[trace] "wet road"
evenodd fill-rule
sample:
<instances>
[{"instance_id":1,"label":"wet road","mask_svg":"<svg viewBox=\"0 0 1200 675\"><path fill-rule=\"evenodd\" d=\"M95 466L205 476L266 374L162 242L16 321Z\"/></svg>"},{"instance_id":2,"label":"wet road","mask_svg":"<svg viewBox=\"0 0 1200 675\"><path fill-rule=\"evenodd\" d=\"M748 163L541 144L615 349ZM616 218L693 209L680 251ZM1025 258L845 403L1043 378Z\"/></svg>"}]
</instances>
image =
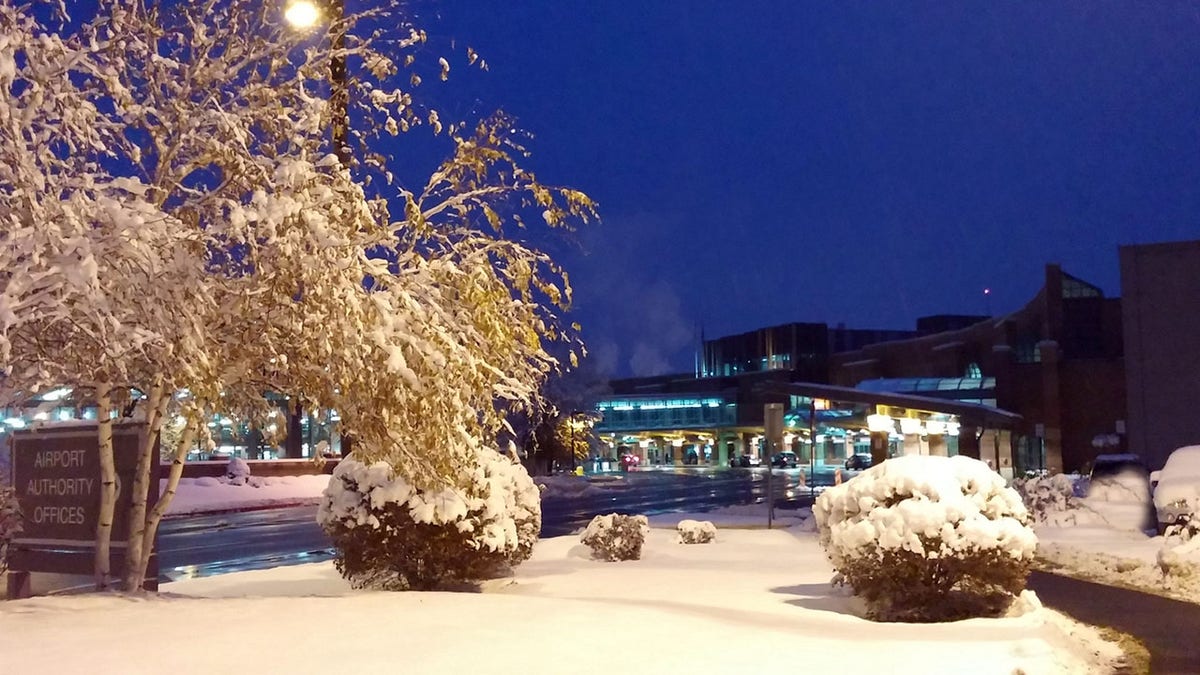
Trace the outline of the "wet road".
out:
<instances>
[{"instance_id":1,"label":"wet road","mask_svg":"<svg viewBox=\"0 0 1200 675\"><path fill-rule=\"evenodd\" d=\"M330 543L315 522L316 506L300 506L235 513L203 515L164 521L159 537L160 567L162 581L330 559ZM700 511L721 506L762 502L766 493L766 471L761 469L693 469L673 471L645 471L591 481L591 488L581 495L566 497L551 492L543 498L543 536L555 536L572 533L600 513L637 513L649 515L684 510ZM792 508L811 504L809 491L798 486L798 470L776 471L771 478L777 507Z\"/></svg>"},{"instance_id":2,"label":"wet road","mask_svg":"<svg viewBox=\"0 0 1200 675\"><path fill-rule=\"evenodd\" d=\"M1035 591L1044 604L1085 623L1111 627L1135 636L1144 643L1151 654L1151 672L1155 675L1176 675L1200 673L1200 648L1194 636L1200 635L1200 605L1170 599L1158 596L1035 571L1029 578L1028 587Z\"/></svg>"}]
</instances>

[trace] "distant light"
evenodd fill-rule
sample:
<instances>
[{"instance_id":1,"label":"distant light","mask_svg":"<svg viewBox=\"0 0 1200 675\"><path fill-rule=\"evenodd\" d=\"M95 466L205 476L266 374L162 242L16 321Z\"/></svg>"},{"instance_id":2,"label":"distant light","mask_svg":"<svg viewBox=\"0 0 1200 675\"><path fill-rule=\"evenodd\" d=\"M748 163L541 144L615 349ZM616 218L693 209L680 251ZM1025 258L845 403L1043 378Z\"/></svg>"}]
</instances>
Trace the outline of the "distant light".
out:
<instances>
[{"instance_id":1,"label":"distant light","mask_svg":"<svg viewBox=\"0 0 1200 675\"><path fill-rule=\"evenodd\" d=\"M872 432L890 432L894 430L894 422L890 416L883 414L876 414L867 416L868 429Z\"/></svg>"},{"instance_id":2,"label":"distant light","mask_svg":"<svg viewBox=\"0 0 1200 675\"><path fill-rule=\"evenodd\" d=\"M6 424L14 428L20 429L25 427L26 425L25 421L20 418L15 417L11 418L7 418L5 421Z\"/></svg>"},{"instance_id":3,"label":"distant light","mask_svg":"<svg viewBox=\"0 0 1200 675\"><path fill-rule=\"evenodd\" d=\"M315 2L308 0L294 0L286 6L284 16L287 21L293 28L302 29L310 28L317 24L320 18L321 13Z\"/></svg>"},{"instance_id":4,"label":"distant light","mask_svg":"<svg viewBox=\"0 0 1200 675\"><path fill-rule=\"evenodd\" d=\"M983 291L984 295L990 295L990 288L985 288Z\"/></svg>"},{"instance_id":5,"label":"distant light","mask_svg":"<svg viewBox=\"0 0 1200 675\"><path fill-rule=\"evenodd\" d=\"M33 416L33 420L43 421L49 419L49 412L42 411L37 413Z\"/></svg>"}]
</instances>

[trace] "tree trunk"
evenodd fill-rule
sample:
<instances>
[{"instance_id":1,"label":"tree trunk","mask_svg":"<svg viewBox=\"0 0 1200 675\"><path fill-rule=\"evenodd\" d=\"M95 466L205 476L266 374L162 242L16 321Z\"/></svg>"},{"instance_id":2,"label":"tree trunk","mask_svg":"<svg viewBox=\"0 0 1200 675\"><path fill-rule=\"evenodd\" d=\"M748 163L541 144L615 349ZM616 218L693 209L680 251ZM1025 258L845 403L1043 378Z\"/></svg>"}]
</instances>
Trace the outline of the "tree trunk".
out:
<instances>
[{"instance_id":1,"label":"tree trunk","mask_svg":"<svg viewBox=\"0 0 1200 675\"><path fill-rule=\"evenodd\" d=\"M95 579L96 590L107 590L110 582L110 546L113 521L118 489L113 447L111 385L106 382L97 386L96 393L97 405L99 460L101 477L100 506L96 532Z\"/></svg>"},{"instance_id":2,"label":"tree trunk","mask_svg":"<svg viewBox=\"0 0 1200 675\"><path fill-rule=\"evenodd\" d=\"M195 438L196 425L201 423L197 419L189 420L179 440L172 462L166 485L162 495L146 519L144 541L151 543L144 546L136 563L138 578L143 580L153 551L153 543L159 525L176 492L183 471L183 467L189 450Z\"/></svg>"},{"instance_id":3,"label":"tree trunk","mask_svg":"<svg viewBox=\"0 0 1200 675\"><path fill-rule=\"evenodd\" d=\"M136 562L141 560L144 547L152 548L153 544L146 545L146 515L149 490L158 488L158 475L151 476L151 466L155 464L153 455L166 411L172 394L163 387L159 381L151 387L147 400L146 428L140 439L138 461L133 481L128 529L129 536L125 569L125 591L141 591L144 583L144 570L139 570Z\"/></svg>"}]
</instances>

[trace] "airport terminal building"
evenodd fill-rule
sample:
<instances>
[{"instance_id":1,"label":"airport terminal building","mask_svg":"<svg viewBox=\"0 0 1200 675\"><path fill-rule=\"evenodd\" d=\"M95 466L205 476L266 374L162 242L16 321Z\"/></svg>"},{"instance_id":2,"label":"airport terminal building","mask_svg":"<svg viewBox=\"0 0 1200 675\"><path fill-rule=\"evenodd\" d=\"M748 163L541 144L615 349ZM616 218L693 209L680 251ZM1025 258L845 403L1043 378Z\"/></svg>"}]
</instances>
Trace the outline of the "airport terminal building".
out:
<instances>
[{"instance_id":1,"label":"airport terminal building","mask_svg":"<svg viewBox=\"0 0 1200 675\"><path fill-rule=\"evenodd\" d=\"M1097 453L1139 452L1156 469L1175 446L1200 442L1200 415L1194 414L1194 401L1200 400L1200 241L1121 247L1122 298L1107 298L1099 288L1050 264L1045 267L1042 289L1019 310L997 317L945 315L921 318L914 331L864 330L805 323L787 324L701 342L693 374L616 380L596 406L599 420L595 428L610 454L632 453L648 464L726 465L743 454L765 460L764 405L779 402L786 412L781 449L796 453L801 464L829 471L855 454L964 454L984 459L1009 477L1028 470L1085 470Z\"/></svg>"}]
</instances>

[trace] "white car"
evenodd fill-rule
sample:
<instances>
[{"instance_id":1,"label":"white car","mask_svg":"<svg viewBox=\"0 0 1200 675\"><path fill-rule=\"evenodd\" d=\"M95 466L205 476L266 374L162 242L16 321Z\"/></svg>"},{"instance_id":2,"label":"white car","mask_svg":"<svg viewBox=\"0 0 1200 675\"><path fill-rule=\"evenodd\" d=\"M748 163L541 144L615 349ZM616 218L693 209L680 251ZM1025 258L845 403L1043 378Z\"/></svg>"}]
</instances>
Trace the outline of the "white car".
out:
<instances>
[{"instance_id":1,"label":"white car","mask_svg":"<svg viewBox=\"0 0 1200 675\"><path fill-rule=\"evenodd\" d=\"M1151 473L1151 482L1156 484L1153 495L1153 499L1160 531L1183 520L1188 520L1200 505L1200 445L1192 445L1179 448L1172 452L1162 469Z\"/></svg>"}]
</instances>

